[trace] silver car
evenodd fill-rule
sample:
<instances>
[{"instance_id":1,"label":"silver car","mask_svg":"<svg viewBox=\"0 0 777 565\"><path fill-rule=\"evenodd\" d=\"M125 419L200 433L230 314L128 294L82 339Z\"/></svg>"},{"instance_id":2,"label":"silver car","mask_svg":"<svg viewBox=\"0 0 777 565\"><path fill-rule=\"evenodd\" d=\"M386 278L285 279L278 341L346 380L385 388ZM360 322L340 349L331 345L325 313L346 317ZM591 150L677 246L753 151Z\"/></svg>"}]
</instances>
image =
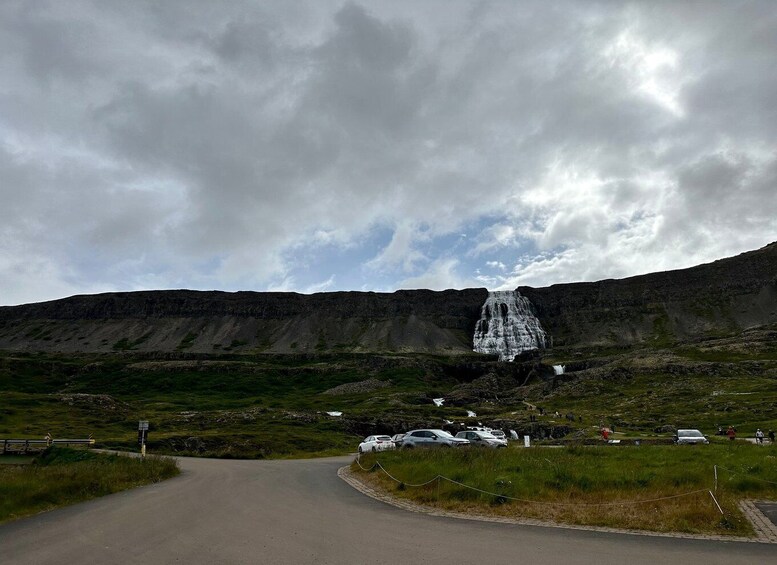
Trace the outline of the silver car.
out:
<instances>
[{"instance_id":1,"label":"silver car","mask_svg":"<svg viewBox=\"0 0 777 565\"><path fill-rule=\"evenodd\" d=\"M404 433L400 433L392 436L392 441L394 444L396 448L400 448L402 446L402 442L405 435Z\"/></svg>"},{"instance_id":2,"label":"silver car","mask_svg":"<svg viewBox=\"0 0 777 565\"><path fill-rule=\"evenodd\" d=\"M697 429L678 429L677 433L674 437L675 444L708 444L709 440Z\"/></svg>"},{"instance_id":3,"label":"silver car","mask_svg":"<svg viewBox=\"0 0 777 565\"><path fill-rule=\"evenodd\" d=\"M498 438L489 432L472 430L458 432L456 435L457 438L467 439L470 443L472 445L495 448L507 448L507 440Z\"/></svg>"},{"instance_id":4,"label":"silver car","mask_svg":"<svg viewBox=\"0 0 777 565\"><path fill-rule=\"evenodd\" d=\"M420 429L418 430L413 430L405 434L402 440L402 448L427 447L458 447L470 444L468 440L452 436L451 434L443 430L435 429Z\"/></svg>"}]
</instances>

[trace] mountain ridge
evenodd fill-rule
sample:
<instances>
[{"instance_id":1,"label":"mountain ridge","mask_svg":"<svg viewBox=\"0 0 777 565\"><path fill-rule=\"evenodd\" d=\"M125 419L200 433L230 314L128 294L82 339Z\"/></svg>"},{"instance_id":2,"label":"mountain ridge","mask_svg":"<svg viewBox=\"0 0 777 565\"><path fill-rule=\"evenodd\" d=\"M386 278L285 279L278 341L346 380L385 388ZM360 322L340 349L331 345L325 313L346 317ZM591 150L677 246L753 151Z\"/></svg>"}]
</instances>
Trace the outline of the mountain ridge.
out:
<instances>
[{"instance_id":1,"label":"mountain ridge","mask_svg":"<svg viewBox=\"0 0 777 565\"><path fill-rule=\"evenodd\" d=\"M487 289L440 290L400 290L393 293L346 291L313 294L176 290L120 292L76 296L39 303L0 307L0 349L77 352L146 351L239 352L261 353L370 352L430 353L450 355L472 353L472 336L488 293ZM518 287L517 291L528 298L554 346L616 345L645 342L652 344L730 334L752 326L777 322L777 241L754 251L689 268L593 282L563 283L541 288Z\"/></svg>"}]
</instances>

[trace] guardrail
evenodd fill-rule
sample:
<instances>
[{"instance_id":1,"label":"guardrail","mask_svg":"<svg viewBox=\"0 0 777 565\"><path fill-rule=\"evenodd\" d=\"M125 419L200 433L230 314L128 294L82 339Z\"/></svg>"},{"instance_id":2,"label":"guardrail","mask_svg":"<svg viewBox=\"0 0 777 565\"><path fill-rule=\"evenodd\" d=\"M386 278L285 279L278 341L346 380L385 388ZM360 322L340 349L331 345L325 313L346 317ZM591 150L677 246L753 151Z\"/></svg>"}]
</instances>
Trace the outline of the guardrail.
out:
<instances>
[{"instance_id":1,"label":"guardrail","mask_svg":"<svg viewBox=\"0 0 777 565\"><path fill-rule=\"evenodd\" d=\"M31 439L11 438L9 439L0 439L3 445L3 454L14 452L21 452L26 454L32 451L40 451L52 445L92 445L96 442L93 438L77 439Z\"/></svg>"}]
</instances>

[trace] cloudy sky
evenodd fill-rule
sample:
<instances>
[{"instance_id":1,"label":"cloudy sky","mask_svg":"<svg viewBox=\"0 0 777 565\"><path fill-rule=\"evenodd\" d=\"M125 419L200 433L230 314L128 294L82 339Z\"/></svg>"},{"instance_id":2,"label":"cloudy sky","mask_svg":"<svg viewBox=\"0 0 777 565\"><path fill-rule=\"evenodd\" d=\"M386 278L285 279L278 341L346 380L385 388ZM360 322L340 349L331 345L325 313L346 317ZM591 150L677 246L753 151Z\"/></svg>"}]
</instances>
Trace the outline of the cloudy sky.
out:
<instances>
[{"instance_id":1,"label":"cloudy sky","mask_svg":"<svg viewBox=\"0 0 777 565\"><path fill-rule=\"evenodd\" d=\"M619 277L689 266L761 247L777 237L777 2L671 2L321 1L232 2L10 1L0 3L0 304L15 304L104 291L169 288L315 291L485 287L492 289Z\"/></svg>"}]
</instances>

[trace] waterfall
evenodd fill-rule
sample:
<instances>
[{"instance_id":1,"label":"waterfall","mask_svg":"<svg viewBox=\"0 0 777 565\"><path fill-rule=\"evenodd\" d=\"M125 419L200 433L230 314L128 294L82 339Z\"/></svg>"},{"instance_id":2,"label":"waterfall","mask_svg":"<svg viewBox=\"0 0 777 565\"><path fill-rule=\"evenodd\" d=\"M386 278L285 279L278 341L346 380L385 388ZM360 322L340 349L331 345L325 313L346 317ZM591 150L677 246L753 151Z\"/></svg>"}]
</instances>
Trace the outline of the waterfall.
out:
<instances>
[{"instance_id":1,"label":"waterfall","mask_svg":"<svg viewBox=\"0 0 777 565\"><path fill-rule=\"evenodd\" d=\"M555 375L561 375L565 373L565 366L563 365L553 365L553 370L554 368Z\"/></svg>"},{"instance_id":2,"label":"waterfall","mask_svg":"<svg viewBox=\"0 0 777 565\"><path fill-rule=\"evenodd\" d=\"M498 354L501 361L512 361L518 353L529 350L546 348L547 336L533 312L531 304L527 298L514 291L491 291L481 310L481 317L476 326L473 338L474 351L489 354Z\"/></svg>"}]
</instances>

